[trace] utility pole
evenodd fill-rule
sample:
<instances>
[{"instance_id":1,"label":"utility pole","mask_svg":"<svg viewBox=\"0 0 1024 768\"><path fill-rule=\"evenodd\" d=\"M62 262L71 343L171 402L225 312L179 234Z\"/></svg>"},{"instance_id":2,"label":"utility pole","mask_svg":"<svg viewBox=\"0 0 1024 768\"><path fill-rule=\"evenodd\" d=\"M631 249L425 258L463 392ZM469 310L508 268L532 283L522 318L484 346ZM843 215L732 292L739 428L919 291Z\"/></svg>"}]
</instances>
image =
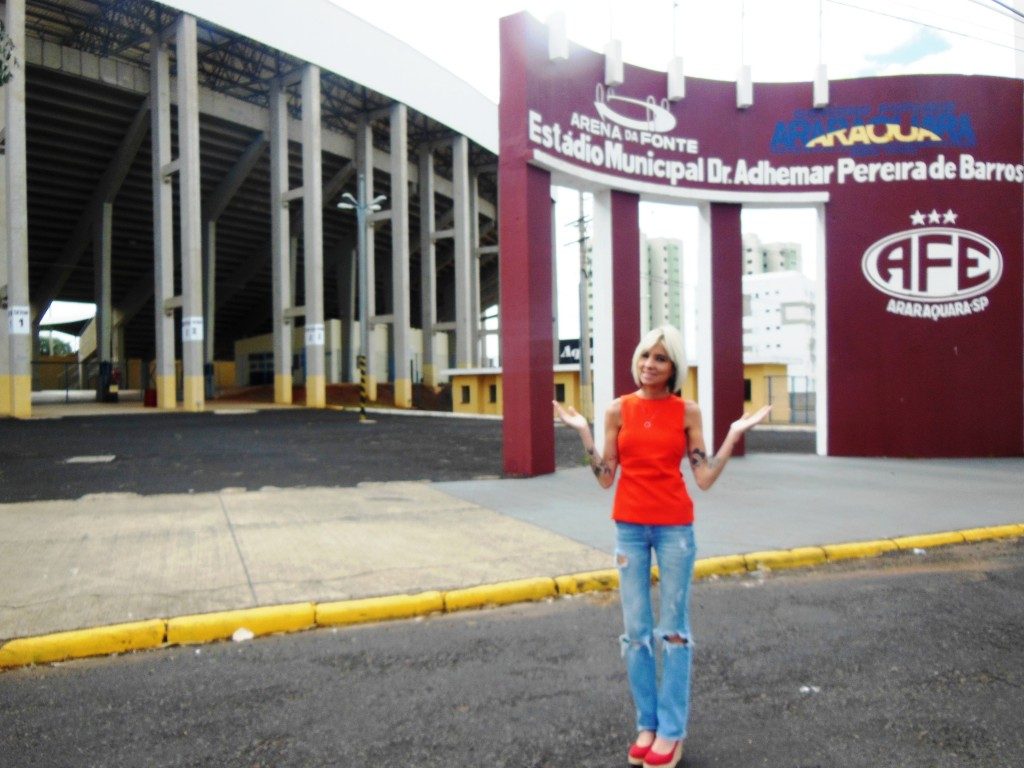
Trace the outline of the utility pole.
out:
<instances>
[{"instance_id":1,"label":"utility pole","mask_svg":"<svg viewBox=\"0 0 1024 768\"><path fill-rule=\"evenodd\" d=\"M360 374L360 423L374 423L366 416L367 377L369 338L368 296L370 291L366 232L370 213L380 211L382 202L387 199L382 194L367 202L365 174L359 173L357 183L357 198L346 192L342 196L343 201L337 204L338 209L355 210L357 225L357 246L359 298L360 347L357 363Z\"/></svg>"},{"instance_id":2,"label":"utility pole","mask_svg":"<svg viewBox=\"0 0 1024 768\"><path fill-rule=\"evenodd\" d=\"M586 221L583 210L584 196L582 190L579 194L579 216L577 220L579 238L580 272L579 294L580 356L580 400L582 413L586 419L593 420L593 401L590 364L590 341L588 305L589 279Z\"/></svg>"}]
</instances>

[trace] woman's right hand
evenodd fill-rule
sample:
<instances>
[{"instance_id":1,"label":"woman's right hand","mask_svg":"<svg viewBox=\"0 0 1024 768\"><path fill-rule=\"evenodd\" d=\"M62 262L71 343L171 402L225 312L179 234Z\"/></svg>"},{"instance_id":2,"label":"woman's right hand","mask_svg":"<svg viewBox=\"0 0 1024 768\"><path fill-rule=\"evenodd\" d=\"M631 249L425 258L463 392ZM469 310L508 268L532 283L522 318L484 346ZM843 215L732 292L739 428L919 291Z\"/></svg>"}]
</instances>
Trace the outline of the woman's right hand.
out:
<instances>
[{"instance_id":1,"label":"woman's right hand","mask_svg":"<svg viewBox=\"0 0 1024 768\"><path fill-rule=\"evenodd\" d=\"M556 417L566 425L578 431L588 428L588 423L585 417L576 411L572 406L564 407L557 401L552 401L554 406L554 412Z\"/></svg>"}]
</instances>

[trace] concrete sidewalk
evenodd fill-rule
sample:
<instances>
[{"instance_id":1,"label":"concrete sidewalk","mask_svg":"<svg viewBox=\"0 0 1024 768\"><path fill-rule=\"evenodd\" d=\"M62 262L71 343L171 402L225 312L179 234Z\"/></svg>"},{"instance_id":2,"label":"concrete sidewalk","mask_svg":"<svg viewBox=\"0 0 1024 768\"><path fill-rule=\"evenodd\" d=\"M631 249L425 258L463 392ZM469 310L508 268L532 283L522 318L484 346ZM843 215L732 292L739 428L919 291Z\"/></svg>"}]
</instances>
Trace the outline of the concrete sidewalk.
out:
<instances>
[{"instance_id":1,"label":"concrete sidewalk","mask_svg":"<svg viewBox=\"0 0 1024 768\"><path fill-rule=\"evenodd\" d=\"M612 567L613 525L608 518L612 496L598 487L585 467L530 479L371 483L352 488L310 488L158 495L96 494L73 500L0 504L0 585L0 640L149 619L302 602L318 603L432 590L448 590L540 576L551 577ZM1024 522L1024 459L942 460L851 459L775 454L734 459L717 485L708 493L695 492L700 557L878 539Z\"/></svg>"}]
</instances>

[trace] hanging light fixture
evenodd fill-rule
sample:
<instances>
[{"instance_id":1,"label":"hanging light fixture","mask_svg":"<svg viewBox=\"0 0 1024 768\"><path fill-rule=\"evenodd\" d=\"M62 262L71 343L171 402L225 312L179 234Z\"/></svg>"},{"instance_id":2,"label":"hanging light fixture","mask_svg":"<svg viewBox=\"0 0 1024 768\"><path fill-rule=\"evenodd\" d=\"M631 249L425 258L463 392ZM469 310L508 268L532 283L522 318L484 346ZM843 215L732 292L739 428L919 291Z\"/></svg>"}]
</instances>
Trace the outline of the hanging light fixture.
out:
<instances>
[{"instance_id":1,"label":"hanging light fixture","mask_svg":"<svg viewBox=\"0 0 1024 768\"><path fill-rule=\"evenodd\" d=\"M819 19L818 42L818 63L813 88L813 108L823 108L828 106L829 102L829 85L827 71L827 67L823 62L823 0L819 0Z\"/></svg>"},{"instance_id":2,"label":"hanging light fixture","mask_svg":"<svg viewBox=\"0 0 1024 768\"><path fill-rule=\"evenodd\" d=\"M569 59L566 19L565 11L556 11L549 16L547 21L548 33L548 44L549 60L554 61Z\"/></svg>"},{"instance_id":3,"label":"hanging light fixture","mask_svg":"<svg viewBox=\"0 0 1024 768\"><path fill-rule=\"evenodd\" d=\"M605 73L604 80L606 86L614 87L622 85L624 81L624 67L621 40L615 38L615 32L613 18L613 6L609 5L609 40L605 47Z\"/></svg>"},{"instance_id":4,"label":"hanging light fixture","mask_svg":"<svg viewBox=\"0 0 1024 768\"><path fill-rule=\"evenodd\" d=\"M753 103L753 90L751 68L745 61L745 0L741 0L740 43L741 62L737 78L737 109L748 109Z\"/></svg>"},{"instance_id":5,"label":"hanging light fixture","mask_svg":"<svg viewBox=\"0 0 1024 768\"><path fill-rule=\"evenodd\" d=\"M672 0L672 21L673 55L668 64L667 71L667 95L670 101L677 101L685 98L685 80L683 58L678 55L678 32L677 25L679 0Z\"/></svg>"}]
</instances>

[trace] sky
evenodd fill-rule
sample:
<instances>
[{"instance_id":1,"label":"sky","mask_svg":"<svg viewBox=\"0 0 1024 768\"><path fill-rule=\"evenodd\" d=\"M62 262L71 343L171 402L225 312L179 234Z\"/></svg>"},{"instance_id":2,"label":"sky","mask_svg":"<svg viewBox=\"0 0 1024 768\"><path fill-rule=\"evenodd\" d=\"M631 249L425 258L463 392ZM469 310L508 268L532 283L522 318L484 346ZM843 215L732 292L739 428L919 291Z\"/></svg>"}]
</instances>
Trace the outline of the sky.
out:
<instances>
[{"instance_id":1,"label":"sky","mask_svg":"<svg viewBox=\"0 0 1024 768\"><path fill-rule=\"evenodd\" d=\"M818 63L826 64L830 79L914 73L986 74L1008 76L1015 75L1014 26L1007 11L991 0L634 0L621 3L606 0L329 0L425 54L494 101L499 99L498 23L501 17L525 10L544 22L555 12L564 12L569 39L599 52L611 38L621 40L625 62L663 71L673 55L683 57L686 75L732 81L741 63L751 65L754 82L812 80ZM566 234L559 243L560 337L578 336L578 248L570 243L577 237L571 222L578 217L577 193L558 190L558 231ZM816 218L807 210L745 210L744 230L758 234L762 242L793 241L801 244L810 276L816 259ZM640 226L650 237L680 237L688 261L696 251L696 215L693 208L643 205ZM692 294L696 268L685 265L688 292Z\"/></svg>"}]
</instances>

